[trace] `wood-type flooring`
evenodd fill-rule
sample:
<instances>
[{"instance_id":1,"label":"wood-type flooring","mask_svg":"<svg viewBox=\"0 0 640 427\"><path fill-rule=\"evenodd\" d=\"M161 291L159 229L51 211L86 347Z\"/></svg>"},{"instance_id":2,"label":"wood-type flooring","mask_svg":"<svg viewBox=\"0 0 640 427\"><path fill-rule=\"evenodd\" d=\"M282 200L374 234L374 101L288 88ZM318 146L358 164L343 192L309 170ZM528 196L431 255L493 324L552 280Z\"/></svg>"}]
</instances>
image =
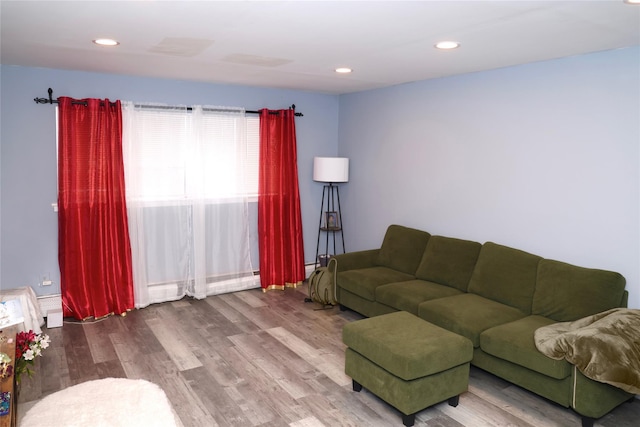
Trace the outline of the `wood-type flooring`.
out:
<instances>
[{"instance_id":1,"label":"wood-type flooring","mask_svg":"<svg viewBox=\"0 0 640 427\"><path fill-rule=\"evenodd\" d=\"M401 414L363 388L361 393L352 392L351 379L344 374L344 345L341 339L342 325L363 318L359 314L334 308L322 311L317 304L303 302L308 288L304 285L298 288L264 293L258 289L214 296L201 300L186 299L154 305L130 312L126 317L114 316L91 323L65 322L64 327L46 330L53 343L36 362L34 376L22 380L18 408L18 419L40 399L54 392L85 381L108 377L123 377L148 380L163 387L184 427L243 426L321 427L326 426L402 426ZM472 366L468 392L461 394L459 405L454 408L444 402L417 413L415 426L450 427L514 426L531 427L580 427L580 419L577 414ZM628 427L640 425L640 399L622 405L595 423L600 427Z\"/></svg>"}]
</instances>

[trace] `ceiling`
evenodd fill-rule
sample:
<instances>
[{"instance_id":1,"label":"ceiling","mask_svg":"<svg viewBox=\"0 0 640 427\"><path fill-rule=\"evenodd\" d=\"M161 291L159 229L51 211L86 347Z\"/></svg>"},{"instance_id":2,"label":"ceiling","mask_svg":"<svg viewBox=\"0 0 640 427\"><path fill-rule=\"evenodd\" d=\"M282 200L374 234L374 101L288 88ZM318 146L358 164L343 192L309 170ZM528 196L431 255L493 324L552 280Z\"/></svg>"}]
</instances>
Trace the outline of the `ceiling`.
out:
<instances>
[{"instance_id":1,"label":"ceiling","mask_svg":"<svg viewBox=\"0 0 640 427\"><path fill-rule=\"evenodd\" d=\"M331 94L341 94L378 88L415 81L486 70L600 51L640 45L640 5L627 4L620 0L584 1L168 1L14 1L0 0L1 64L17 65L300 90ZM462 46L447 52L434 49L434 43L445 39L458 41ZM101 37L116 38L121 44L116 47L99 47L91 41ZM345 75L335 74L334 69L341 66L352 67L353 73Z\"/></svg>"}]
</instances>

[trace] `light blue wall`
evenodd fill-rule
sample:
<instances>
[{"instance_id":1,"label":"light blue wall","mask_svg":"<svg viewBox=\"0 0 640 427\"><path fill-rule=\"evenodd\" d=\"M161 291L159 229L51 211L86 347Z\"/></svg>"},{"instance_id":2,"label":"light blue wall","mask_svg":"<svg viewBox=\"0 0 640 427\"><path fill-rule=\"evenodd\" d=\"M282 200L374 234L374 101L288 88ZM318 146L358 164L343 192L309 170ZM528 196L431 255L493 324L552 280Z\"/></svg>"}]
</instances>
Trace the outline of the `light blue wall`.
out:
<instances>
[{"instance_id":1,"label":"light blue wall","mask_svg":"<svg viewBox=\"0 0 640 427\"><path fill-rule=\"evenodd\" d=\"M55 200L55 126L52 106L35 105L32 98L46 96L46 88L53 87L55 96L92 97L171 103L233 105L250 109L287 107L293 102L305 116L297 121L299 163L306 260L311 263L315 254L321 185L311 180L312 157L339 155L350 157L350 182L340 186L347 250L378 247L388 223L400 223L443 235L505 244L544 256L584 266L620 271L627 279L631 307L640 309L640 47L618 50L422 82L337 97L312 93L8 66L1 66L1 165L1 288L32 285L39 294L59 293L56 216L49 205ZM56 283L53 288L37 288L41 273L49 274Z\"/></svg>"},{"instance_id":2,"label":"light blue wall","mask_svg":"<svg viewBox=\"0 0 640 427\"><path fill-rule=\"evenodd\" d=\"M410 84L340 96L340 156L351 157L350 182L341 188L345 233L350 250L379 247L386 227L393 222L448 236L501 243L547 257L579 265L618 271L626 277L631 307L640 308L640 48L636 47Z\"/></svg>"},{"instance_id":3,"label":"light blue wall","mask_svg":"<svg viewBox=\"0 0 640 427\"><path fill-rule=\"evenodd\" d=\"M90 97L173 104L239 106L254 110L266 107L274 109L287 108L293 103L304 116L296 120L297 132L299 178L306 260L313 263L317 233L317 225L322 186L312 180L313 156L334 156L338 151L338 97L307 92L133 77L13 66L0 66L1 100L0 104L1 138L0 162L1 196L0 201L1 237L0 286L2 290L31 285L39 296L60 293L57 254L57 217L50 204L56 201L56 160L54 107L47 105L38 105L32 100L36 97L46 97L48 87L54 88L54 96ZM55 283L50 287L38 287L43 275L48 275Z\"/></svg>"}]
</instances>

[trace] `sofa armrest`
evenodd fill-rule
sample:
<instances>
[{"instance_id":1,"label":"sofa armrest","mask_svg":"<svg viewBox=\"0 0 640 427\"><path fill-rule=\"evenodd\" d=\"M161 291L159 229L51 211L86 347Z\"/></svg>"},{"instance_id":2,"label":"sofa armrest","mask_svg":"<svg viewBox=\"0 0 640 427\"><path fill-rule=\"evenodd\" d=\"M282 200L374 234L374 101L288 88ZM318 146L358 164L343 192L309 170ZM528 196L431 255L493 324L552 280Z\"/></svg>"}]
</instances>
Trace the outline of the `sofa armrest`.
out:
<instances>
[{"instance_id":1,"label":"sofa armrest","mask_svg":"<svg viewBox=\"0 0 640 427\"><path fill-rule=\"evenodd\" d=\"M337 271L339 272L356 269L372 267L378 264L376 263L380 249L373 249L371 250L367 250L351 252L335 255L334 257L337 261Z\"/></svg>"}]
</instances>

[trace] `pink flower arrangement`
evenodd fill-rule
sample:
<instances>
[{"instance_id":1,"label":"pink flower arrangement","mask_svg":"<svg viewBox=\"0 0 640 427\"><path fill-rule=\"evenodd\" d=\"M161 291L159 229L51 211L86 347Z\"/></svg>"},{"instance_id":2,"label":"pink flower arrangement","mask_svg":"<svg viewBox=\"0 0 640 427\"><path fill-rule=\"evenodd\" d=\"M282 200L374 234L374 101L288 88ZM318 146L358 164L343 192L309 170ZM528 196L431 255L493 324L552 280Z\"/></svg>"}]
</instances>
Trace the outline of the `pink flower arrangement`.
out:
<instances>
[{"instance_id":1,"label":"pink flower arrangement","mask_svg":"<svg viewBox=\"0 0 640 427\"><path fill-rule=\"evenodd\" d=\"M34 363L35 356L42 356L42 351L48 347L50 342L49 336L45 334L35 334L32 329L28 332L18 332L16 339L16 346L15 371L16 381L19 382L21 374L26 372L30 378L33 372L28 368Z\"/></svg>"}]
</instances>

